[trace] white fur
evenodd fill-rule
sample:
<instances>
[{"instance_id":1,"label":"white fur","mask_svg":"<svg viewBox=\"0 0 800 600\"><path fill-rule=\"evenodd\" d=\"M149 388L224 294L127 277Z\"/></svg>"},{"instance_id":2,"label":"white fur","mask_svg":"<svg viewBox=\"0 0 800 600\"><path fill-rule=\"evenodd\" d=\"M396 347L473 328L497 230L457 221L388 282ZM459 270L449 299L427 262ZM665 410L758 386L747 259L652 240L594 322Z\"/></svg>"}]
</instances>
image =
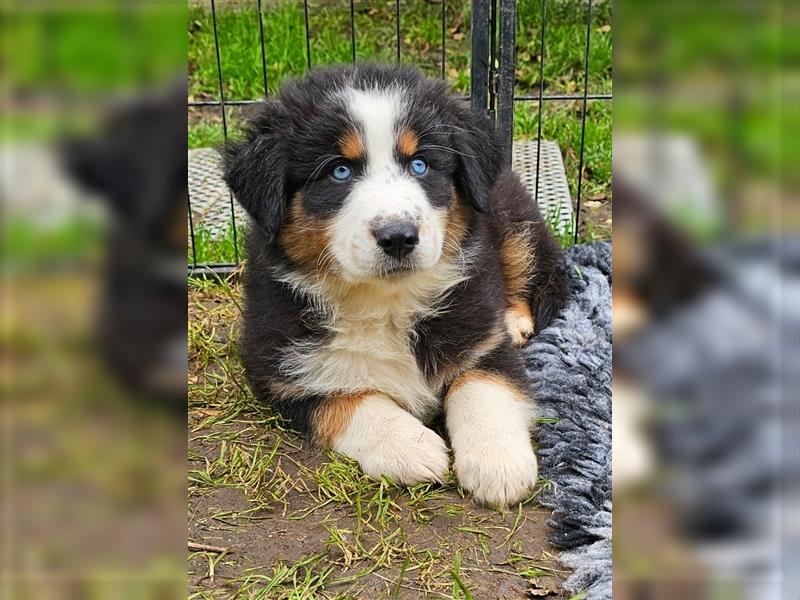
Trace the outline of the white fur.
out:
<instances>
[{"instance_id":1,"label":"white fur","mask_svg":"<svg viewBox=\"0 0 800 600\"><path fill-rule=\"evenodd\" d=\"M342 93L350 117L362 136L366 153L365 172L356 178L346 200L331 227L331 251L342 271L342 275L349 280L358 281L378 275L385 256L377 244L372 231L376 223L397 220L411 220L418 226L419 243L411 256L415 269L422 270L432 268L441 256L446 224L445 211L431 206L421 185L396 159L397 138L405 109L402 90L393 88L362 90L349 88Z\"/></svg>"},{"instance_id":2,"label":"white fur","mask_svg":"<svg viewBox=\"0 0 800 600\"><path fill-rule=\"evenodd\" d=\"M481 503L499 506L507 506L522 500L535 485L538 477L537 463L530 440L530 427L533 415L531 404L516 391L503 383L484 379L474 379L461 384L449 395L445 404L446 421L454 454L455 471L462 487L474 494L475 499Z\"/></svg>"},{"instance_id":3,"label":"white fur","mask_svg":"<svg viewBox=\"0 0 800 600\"><path fill-rule=\"evenodd\" d=\"M333 449L356 460L366 475L376 478L386 475L399 484L411 485L427 481L442 481L449 467L449 453L444 441L434 432L426 427L417 419L399 407L389 398L381 394L367 396L356 408L346 429L332 444Z\"/></svg>"},{"instance_id":4,"label":"white fur","mask_svg":"<svg viewBox=\"0 0 800 600\"><path fill-rule=\"evenodd\" d=\"M400 169L394 157L398 125L401 120L405 109L402 90L398 88L378 88L363 90L348 88L343 93L350 116L358 125L362 133L368 161L366 167L367 175L382 175L393 172L397 173Z\"/></svg>"},{"instance_id":5,"label":"white fur","mask_svg":"<svg viewBox=\"0 0 800 600\"><path fill-rule=\"evenodd\" d=\"M347 284L334 279L311 281L298 274L283 275L279 278L293 287L295 293L303 295L322 317L322 326L332 334L321 340L293 342L285 351L281 366L282 372L311 393L328 394L332 392L355 393L371 388L386 393L398 404L417 417L425 418L439 407L438 387L430 385L418 367L409 336L415 321L424 316L430 316L444 309L437 302L448 290L465 279L464 264L440 262L432 270L407 274L387 280Z\"/></svg>"}]
</instances>

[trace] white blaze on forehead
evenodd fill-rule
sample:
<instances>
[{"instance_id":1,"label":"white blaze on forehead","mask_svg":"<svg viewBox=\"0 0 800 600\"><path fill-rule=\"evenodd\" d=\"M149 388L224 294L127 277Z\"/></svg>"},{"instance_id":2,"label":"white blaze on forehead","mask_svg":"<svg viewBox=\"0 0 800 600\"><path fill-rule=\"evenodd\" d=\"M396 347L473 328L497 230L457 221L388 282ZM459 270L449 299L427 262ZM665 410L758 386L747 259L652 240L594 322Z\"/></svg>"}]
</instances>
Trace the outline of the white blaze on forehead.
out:
<instances>
[{"instance_id":1,"label":"white blaze on forehead","mask_svg":"<svg viewBox=\"0 0 800 600\"><path fill-rule=\"evenodd\" d=\"M383 88L374 87L366 89L345 88L339 96L344 105L351 123L361 134L366 156L363 172L357 174L349 185L348 194L331 227L331 251L346 277L355 280L380 276L386 256L376 242L374 231L379 224L399 220L413 220L419 231L419 241L411 257L415 269L424 270L431 269L441 257L446 220L444 211L432 207L419 180L408 172L398 160L396 154L397 137L403 125L407 103L402 86L396 85Z\"/></svg>"},{"instance_id":2,"label":"white blaze on forehead","mask_svg":"<svg viewBox=\"0 0 800 600\"><path fill-rule=\"evenodd\" d=\"M401 92L396 88L363 90L350 88L343 93L350 114L359 126L363 134L367 158L366 170L369 174L385 170L393 170L397 168L394 152L396 141L397 125L402 116L404 107Z\"/></svg>"}]
</instances>

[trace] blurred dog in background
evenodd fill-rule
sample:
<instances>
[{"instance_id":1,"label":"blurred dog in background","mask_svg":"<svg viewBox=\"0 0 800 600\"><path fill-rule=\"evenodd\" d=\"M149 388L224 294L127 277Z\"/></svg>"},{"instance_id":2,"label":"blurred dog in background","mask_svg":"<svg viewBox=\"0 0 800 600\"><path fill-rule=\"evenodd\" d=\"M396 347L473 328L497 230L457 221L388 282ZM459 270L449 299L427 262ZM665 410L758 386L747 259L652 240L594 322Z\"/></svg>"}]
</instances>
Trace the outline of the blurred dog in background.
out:
<instances>
[{"instance_id":1,"label":"blurred dog in background","mask_svg":"<svg viewBox=\"0 0 800 600\"><path fill-rule=\"evenodd\" d=\"M129 99L109 112L97 133L90 137L68 139L62 143L60 151L66 170L74 180L104 202L109 217L101 298L96 319L96 337L103 355L118 376L132 388L182 411L186 407L187 373L186 343L187 337L186 306L187 291L186 260L187 159L186 148L186 83L182 82L160 92Z\"/></svg>"}]
</instances>

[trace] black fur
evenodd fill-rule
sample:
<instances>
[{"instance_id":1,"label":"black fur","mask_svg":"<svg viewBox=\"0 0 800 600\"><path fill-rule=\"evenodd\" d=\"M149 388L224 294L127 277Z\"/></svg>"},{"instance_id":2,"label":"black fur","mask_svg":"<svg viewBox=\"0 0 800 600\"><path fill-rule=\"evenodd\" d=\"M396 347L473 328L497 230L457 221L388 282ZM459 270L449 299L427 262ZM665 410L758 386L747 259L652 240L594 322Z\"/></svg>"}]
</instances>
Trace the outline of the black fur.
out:
<instances>
[{"instance_id":1,"label":"black fur","mask_svg":"<svg viewBox=\"0 0 800 600\"><path fill-rule=\"evenodd\" d=\"M321 318L303 298L292 293L286 285L273 278L274 269L299 269L276 240L293 202L300 201L306 213L322 220L336 212L346 197L348 185L331 182L328 168L319 171L315 168L336 151L336 142L350 124L341 106L322 100L346 84L368 87L398 86L404 89L409 108L408 127L420 133L419 146L432 170L421 182L431 205L453 209L453 202L468 202L470 217L461 250L473 257L467 279L439 301L448 309L437 316L418 321L409 336L420 369L432 382L444 371L458 373L459 366L503 321L506 306L505 285L500 253L504 235L510 227L527 227L536 258L529 291L537 331L544 328L565 302L567 291L564 281L561 250L548 231L534 203L513 172L501 174L502 155L499 142L486 118L471 111L462 101L448 94L443 83L425 78L417 70L391 66L363 65L350 68L321 69L285 86L275 101L265 102L249 126L244 140L225 149L225 178L232 191L257 224L247 235L248 262L244 282L246 294L241 352L249 380L258 397L275 404L297 429L306 429L322 397L302 394L287 400L275 395L271 386L277 382L291 383L279 368L286 349L296 340L321 340L328 334L320 324ZM508 337L500 346L482 357L476 367L501 374L524 389L526 384L521 358ZM439 392L446 393L447 381Z\"/></svg>"},{"instance_id":2,"label":"black fur","mask_svg":"<svg viewBox=\"0 0 800 600\"><path fill-rule=\"evenodd\" d=\"M453 138L454 146L459 153L460 165L457 179L460 192L466 197L478 212L487 213L490 209L490 191L500 172L502 164L502 151L498 140L492 129L488 119L471 111L461 111L457 116L461 121L461 126L464 130Z\"/></svg>"},{"instance_id":3,"label":"black fur","mask_svg":"<svg viewBox=\"0 0 800 600\"><path fill-rule=\"evenodd\" d=\"M286 112L278 102L270 101L264 103L258 116L251 122L248 136L245 142L230 144L225 151L225 181L243 207L263 230L270 244L274 240L283 223L287 199L287 146L285 138Z\"/></svg>"}]
</instances>

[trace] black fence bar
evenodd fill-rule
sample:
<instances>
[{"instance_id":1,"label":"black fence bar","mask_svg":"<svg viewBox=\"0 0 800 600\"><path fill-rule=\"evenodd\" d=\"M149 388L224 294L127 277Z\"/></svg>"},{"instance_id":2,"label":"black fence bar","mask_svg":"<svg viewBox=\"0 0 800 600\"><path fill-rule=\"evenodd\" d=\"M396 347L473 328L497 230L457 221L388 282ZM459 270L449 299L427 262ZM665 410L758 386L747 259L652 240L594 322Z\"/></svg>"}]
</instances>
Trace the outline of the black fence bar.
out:
<instances>
[{"instance_id":1,"label":"black fence bar","mask_svg":"<svg viewBox=\"0 0 800 600\"><path fill-rule=\"evenodd\" d=\"M356 37L355 14L355 9L354 0L350 0L350 25L351 37L352 59L352 64L356 64Z\"/></svg>"},{"instance_id":2,"label":"black fence bar","mask_svg":"<svg viewBox=\"0 0 800 600\"><path fill-rule=\"evenodd\" d=\"M537 139L536 169L534 199L538 207L540 183L541 161L542 120L543 116L544 80L544 65L546 46L546 0L541 0L540 46L539 67L539 85L538 108Z\"/></svg>"},{"instance_id":3,"label":"black fence bar","mask_svg":"<svg viewBox=\"0 0 800 600\"><path fill-rule=\"evenodd\" d=\"M396 44L396 62L399 64L401 60L401 36L400 13L400 0L395 0L395 22Z\"/></svg>"},{"instance_id":4,"label":"black fence bar","mask_svg":"<svg viewBox=\"0 0 800 600\"><path fill-rule=\"evenodd\" d=\"M310 32L309 9L308 0L304 0L304 12L306 47L307 67L310 71L312 64L310 41Z\"/></svg>"},{"instance_id":5,"label":"black fence bar","mask_svg":"<svg viewBox=\"0 0 800 600\"><path fill-rule=\"evenodd\" d=\"M488 107L489 65L489 0L472 0L471 45L471 91L470 97L472 109L486 111Z\"/></svg>"},{"instance_id":6,"label":"black fence bar","mask_svg":"<svg viewBox=\"0 0 800 600\"><path fill-rule=\"evenodd\" d=\"M219 100L217 104L220 107L223 127L223 136L227 142L227 119L225 109L226 104L224 92L223 77L221 62L221 54L218 36L218 29L217 24L215 0L211 0L210 4L212 12L212 22L214 39L216 62L218 77L218 84Z\"/></svg>"},{"instance_id":7,"label":"black fence bar","mask_svg":"<svg viewBox=\"0 0 800 600\"><path fill-rule=\"evenodd\" d=\"M446 62L446 0L441 0L441 76L442 80L446 80L446 72L445 68Z\"/></svg>"},{"instance_id":8,"label":"black fence bar","mask_svg":"<svg viewBox=\"0 0 800 600\"><path fill-rule=\"evenodd\" d=\"M490 71L489 84L489 115L493 124L495 123L496 115L496 105L497 75L496 68L497 64L496 41L497 24L496 22L497 0L490 0L489 13L490 49L489 58L489 67Z\"/></svg>"},{"instance_id":9,"label":"black fence bar","mask_svg":"<svg viewBox=\"0 0 800 600\"><path fill-rule=\"evenodd\" d=\"M188 270L188 276L192 278L203 279L215 279L213 280L229 279L233 276L238 274L242 265L231 263L214 263L216 264L189 265Z\"/></svg>"},{"instance_id":10,"label":"black fence bar","mask_svg":"<svg viewBox=\"0 0 800 600\"><path fill-rule=\"evenodd\" d=\"M582 180L585 149L585 136L587 113L590 47L592 16L592 0L588 0L587 8L585 53L584 60L584 81L583 98L581 120L581 138L578 173L578 183L576 195L575 221L574 232L574 243L578 242L578 233L580 222L580 214L582 190Z\"/></svg>"},{"instance_id":11,"label":"black fence bar","mask_svg":"<svg viewBox=\"0 0 800 600\"><path fill-rule=\"evenodd\" d=\"M219 96L220 108L223 126L223 138L226 145L228 141L228 131L227 124L226 105L224 93L223 73L221 63L221 52L220 50L216 12L215 0L211 0L212 20L218 76ZM239 264L238 240L237 238L238 234L236 225L235 206L232 193L229 189L230 210L235 262Z\"/></svg>"},{"instance_id":12,"label":"black fence bar","mask_svg":"<svg viewBox=\"0 0 800 600\"><path fill-rule=\"evenodd\" d=\"M217 107L221 106L221 102L218 100L204 100L200 101L190 101L186 104L190 107ZM225 100L225 106L239 106L257 104L263 101L259 99L260 100Z\"/></svg>"},{"instance_id":13,"label":"black fence bar","mask_svg":"<svg viewBox=\"0 0 800 600\"><path fill-rule=\"evenodd\" d=\"M192 256L192 263L191 267L197 268L197 259L195 239L195 235L190 197L189 197L187 193L188 209L188 218L189 222L190 236Z\"/></svg>"},{"instance_id":14,"label":"black fence bar","mask_svg":"<svg viewBox=\"0 0 800 600\"><path fill-rule=\"evenodd\" d=\"M263 19L262 0L258 0L257 7L258 11L259 29L260 45L261 53L262 71L264 94L266 98L269 94L268 83L267 78L266 59L264 37Z\"/></svg>"},{"instance_id":15,"label":"black fence bar","mask_svg":"<svg viewBox=\"0 0 800 600\"><path fill-rule=\"evenodd\" d=\"M612 94L565 94L563 95L555 94L553 95L543 95L540 100L547 101L558 101L581 100L585 98L589 100L612 100L613 98ZM516 96L514 100L518 102L533 101L538 101L541 96Z\"/></svg>"},{"instance_id":16,"label":"black fence bar","mask_svg":"<svg viewBox=\"0 0 800 600\"><path fill-rule=\"evenodd\" d=\"M512 160L514 121L514 100L516 53L516 0L500 0L499 13L499 79L497 89L497 128L503 146L505 166L510 168Z\"/></svg>"}]
</instances>

